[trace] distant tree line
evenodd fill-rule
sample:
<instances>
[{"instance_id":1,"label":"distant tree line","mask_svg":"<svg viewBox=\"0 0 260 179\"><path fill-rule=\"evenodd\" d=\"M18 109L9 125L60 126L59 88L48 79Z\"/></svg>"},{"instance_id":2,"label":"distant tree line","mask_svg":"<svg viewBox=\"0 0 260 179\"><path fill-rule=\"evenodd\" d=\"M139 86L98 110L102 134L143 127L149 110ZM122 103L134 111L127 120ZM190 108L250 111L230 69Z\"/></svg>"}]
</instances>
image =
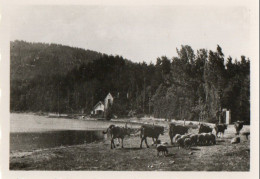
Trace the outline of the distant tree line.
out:
<instances>
[{"instance_id":1,"label":"distant tree line","mask_svg":"<svg viewBox=\"0 0 260 179\"><path fill-rule=\"evenodd\" d=\"M201 120L213 122L217 121L217 113L220 109L225 108L231 110L232 120L243 120L250 123L250 60L242 55L240 60L233 60L230 56L226 59L219 45L215 51L200 49L195 53L190 46L182 46L181 49L177 49L178 56L171 59L165 56L158 58L156 64L134 63L119 56L110 56L92 51L52 44L33 43L29 43L22 41L11 42L11 93L10 97L11 111L20 111L76 113L83 112L89 114L95 104L99 101L103 101L105 96L110 92L114 95L115 99L112 108L113 112L119 116L125 116L134 111L135 114L147 114L162 118L172 119Z\"/></svg>"}]
</instances>

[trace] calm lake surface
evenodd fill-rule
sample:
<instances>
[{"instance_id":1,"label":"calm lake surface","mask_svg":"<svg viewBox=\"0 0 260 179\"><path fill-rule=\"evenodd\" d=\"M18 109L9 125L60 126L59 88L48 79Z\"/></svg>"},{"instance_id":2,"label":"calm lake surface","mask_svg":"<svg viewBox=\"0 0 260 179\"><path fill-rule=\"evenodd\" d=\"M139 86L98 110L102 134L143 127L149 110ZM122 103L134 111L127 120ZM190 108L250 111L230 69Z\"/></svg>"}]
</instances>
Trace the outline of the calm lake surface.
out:
<instances>
[{"instance_id":1,"label":"calm lake surface","mask_svg":"<svg viewBox=\"0 0 260 179\"><path fill-rule=\"evenodd\" d=\"M10 131L11 133L28 132L41 132L48 131L69 130L101 130L106 128L111 124L114 122L104 121L87 121L75 119L55 118L51 118L44 116L39 116L31 114L10 114ZM124 126L124 123L120 124Z\"/></svg>"},{"instance_id":2,"label":"calm lake surface","mask_svg":"<svg viewBox=\"0 0 260 179\"><path fill-rule=\"evenodd\" d=\"M56 118L49 118L45 116L39 116L31 114L23 114L12 113L10 116L10 151L26 151L34 149L38 149L56 147L88 143L96 141L104 140L105 136L102 132L104 130L111 124L115 123L115 122L105 121L86 121L74 119ZM125 123L121 122L116 122L119 126L124 126Z\"/></svg>"},{"instance_id":3,"label":"calm lake surface","mask_svg":"<svg viewBox=\"0 0 260 179\"><path fill-rule=\"evenodd\" d=\"M72 130L68 130L66 131L57 131L35 132L29 132L11 133L10 136L10 150L13 151L27 151L35 149L49 148L61 146L66 146L80 144L88 143L96 141L99 141L104 139L104 134L103 136L102 131L88 131Z\"/></svg>"}]
</instances>

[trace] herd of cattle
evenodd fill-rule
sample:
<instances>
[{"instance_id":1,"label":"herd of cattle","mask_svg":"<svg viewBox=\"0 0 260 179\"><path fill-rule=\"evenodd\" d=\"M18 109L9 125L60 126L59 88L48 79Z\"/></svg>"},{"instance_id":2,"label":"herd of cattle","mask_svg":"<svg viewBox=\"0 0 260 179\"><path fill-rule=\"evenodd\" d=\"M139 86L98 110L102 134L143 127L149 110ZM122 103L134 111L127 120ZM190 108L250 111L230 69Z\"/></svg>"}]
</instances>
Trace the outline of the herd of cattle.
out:
<instances>
[{"instance_id":1,"label":"herd of cattle","mask_svg":"<svg viewBox=\"0 0 260 179\"><path fill-rule=\"evenodd\" d=\"M198 134L192 134L188 133L189 131L189 126L178 125L174 123L169 123L169 135L171 144L177 143L178 148L189 148L192 146L212 145L216 144L216 137L223 137L224 133L227 128L227 124L215 124L214 129L216 133L213 135L213 128L207 125L203 124L199 124L198 129L199 127ZM134 133L140 132L140 136L141 140L140 148L142 148L143 140L148 148L150 147L147 143L147 137L151 137L155 145L161 144L157 146L158 155L159 152L168 153L167 148L163 145L159 139L159 135L164 135L164 126L152 125L144 124L138 129L134 129L128 128L126 123L125 127L121 127L113 125L110 125L107 130L102 132L105 134L109 132L111 137L111 149L115 148L116 146L113 139L121 139L122 143L122 149L123 147L123 141L125 136L129 136ZM236 131L236 135L238 135L243 127L243 122L239 121L233 123ZM244 134L247 138L249 134Z\"/></svg>"}]
</instances>

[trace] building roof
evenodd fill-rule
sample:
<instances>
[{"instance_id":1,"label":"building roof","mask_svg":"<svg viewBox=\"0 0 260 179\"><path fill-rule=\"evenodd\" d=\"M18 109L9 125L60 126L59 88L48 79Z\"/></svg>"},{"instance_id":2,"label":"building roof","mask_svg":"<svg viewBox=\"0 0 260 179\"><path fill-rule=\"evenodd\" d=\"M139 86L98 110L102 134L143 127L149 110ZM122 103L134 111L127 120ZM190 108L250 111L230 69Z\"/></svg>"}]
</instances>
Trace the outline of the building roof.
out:
<instances>
[{"instance_id":1,"label":"building roof","mask_svg":"<svg viewBox=\"0 0 260 179\"><path fill-rule=\"evenodd\" d=\"M94 109L99 105L104 105L102 101L99 101L94 107Z\"/></svg>"},{"instance_id":2,"label":"building roof","mask_svg":"<svg viewBox=\"0 0 260 179\"><path fill-rule=\"evenodd\" d=\"M112 94L110 92L106 95L105 99L109 96L111 96L113 98Z\"/></svg>"}]
</instances>

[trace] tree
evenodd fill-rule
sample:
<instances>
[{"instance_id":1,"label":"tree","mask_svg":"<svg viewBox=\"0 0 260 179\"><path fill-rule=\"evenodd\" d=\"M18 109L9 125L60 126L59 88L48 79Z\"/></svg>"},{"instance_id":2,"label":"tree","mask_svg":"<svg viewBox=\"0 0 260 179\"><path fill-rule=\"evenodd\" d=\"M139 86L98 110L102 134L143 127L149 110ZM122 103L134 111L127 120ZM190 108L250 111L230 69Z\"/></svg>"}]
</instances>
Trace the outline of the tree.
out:
<instances>
[{"instance_id":1,"label":"tree","mask_svg":"<svg viewBox=\"0 0 260 179\"><path fill-rule=\"evenodd\" d=\"M75 113L81 112L83 108L87 114L90 112L98 101L103 101L105 96L110 92L113 94L120 94L105 116L109 120L113 115L122 116L127 115L129 111L136 111L138 115L152 114L156 117L197 120L202 118L206 121L216 121L217 113L222 108L226 108L232 110L232 119L250 122L250 60L245 56L241 56L241 60L233 60L231 56L226 59L221 47L217 46L216 51L200 49L195 52L190 46L184 45L177 49L177 56L170 58L164 56L157 58L156 64L134 63L120 56L115 56L103 54L86 50L53 44L31 43L21 41L11 42L11 68L10 105L11 111L31 111Z\"/></svg>"}]
</instances>

